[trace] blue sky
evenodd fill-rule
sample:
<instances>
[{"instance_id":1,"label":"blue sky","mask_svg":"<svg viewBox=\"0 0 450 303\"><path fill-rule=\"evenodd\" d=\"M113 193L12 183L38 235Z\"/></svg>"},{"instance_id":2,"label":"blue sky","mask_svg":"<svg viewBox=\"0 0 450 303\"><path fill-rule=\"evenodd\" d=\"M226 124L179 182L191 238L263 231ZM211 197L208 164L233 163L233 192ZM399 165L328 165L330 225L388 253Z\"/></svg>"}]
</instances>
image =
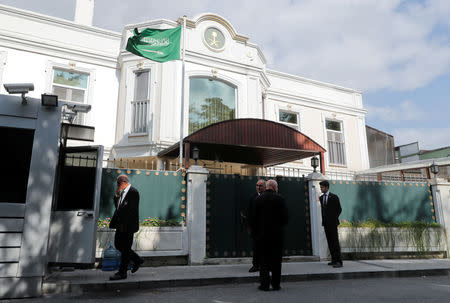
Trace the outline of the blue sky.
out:
<instances>
[{"instance_id":1,"label":"blue sky","mask_svg":"<svg viewBox=\"0 0 450 303\"><path fill-rule=\"evenodd\" d=\"M368 111L366 124L393 135L397 145L418 141L421 149L431 149L450 145L450 0L421 1L415 0L270 0L168 0L162 1L140 0L95 0L94 26L120 32L124 25L155 19L175 20L181 16L186 15L191 18L198 14L206 12L216 13L227 19L238 33L249 37L251 42L257 44L263 52L268 62L268 68L359 90L363 93L363 104ZM66 19L73 20L75 0L0 0L0 4L8 5Z\"/></svg>"}]
</instances>

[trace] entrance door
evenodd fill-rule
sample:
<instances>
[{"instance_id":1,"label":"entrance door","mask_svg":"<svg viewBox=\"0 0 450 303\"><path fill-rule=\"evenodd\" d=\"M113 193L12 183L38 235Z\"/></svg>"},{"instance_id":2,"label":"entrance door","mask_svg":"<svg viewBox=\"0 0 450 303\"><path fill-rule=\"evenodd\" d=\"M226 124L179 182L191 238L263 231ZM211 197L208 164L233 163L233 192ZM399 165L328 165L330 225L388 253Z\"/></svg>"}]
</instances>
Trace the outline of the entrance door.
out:
<instances>
[{"instance_id":1,"label":"entrance door","mask_svg":"<svg viewBox=\"0 0 450 303\"><path fill-rule=\"evenodd\" d=\"M95 262L95 245L100 196L101 175L103 152L103 146L90 146L86 147L69 147L64 149L60 158L54 203L52 214L49 245L49 262L75 264L91 264Z\"/></svg>"}]
</instances>

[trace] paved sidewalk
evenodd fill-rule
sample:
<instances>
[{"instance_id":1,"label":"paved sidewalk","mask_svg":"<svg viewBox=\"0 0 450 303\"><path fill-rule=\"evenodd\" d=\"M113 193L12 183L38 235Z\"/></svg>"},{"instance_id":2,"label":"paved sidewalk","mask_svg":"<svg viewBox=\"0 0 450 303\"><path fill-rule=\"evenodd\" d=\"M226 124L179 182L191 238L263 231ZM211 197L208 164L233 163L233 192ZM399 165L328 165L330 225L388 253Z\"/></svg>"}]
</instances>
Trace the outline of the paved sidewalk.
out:
<instances>
[{"instance_id":1,"label":"paved sidewalk","mask_svg":"<svg viewBox=\"0 0 450 303\"><path fill-rule=\"evenodd\" d=\"M185 286L195 286L232 283L250 283L258 281L258 273L249 273L250 264L229 264L225 265L175 266L151 267L142 267L134 274L129 274L127 280L109 281L109 276L115 272L104 272L98 269L78 270L67 272L57 272L52 274L44 281L43 288L44 293L58 293L62 292L98 290L105 289L124 289L155 288ZM335 268L328 266L326 261L316 262L291 262L283 263L282 274L282 281L299 281L323 279L329 280L374 277L399 277L437 275L450 275L450 259L393 259L388 260L376 260L344 261L344 268Z\"/></svg>"}]
</instances>

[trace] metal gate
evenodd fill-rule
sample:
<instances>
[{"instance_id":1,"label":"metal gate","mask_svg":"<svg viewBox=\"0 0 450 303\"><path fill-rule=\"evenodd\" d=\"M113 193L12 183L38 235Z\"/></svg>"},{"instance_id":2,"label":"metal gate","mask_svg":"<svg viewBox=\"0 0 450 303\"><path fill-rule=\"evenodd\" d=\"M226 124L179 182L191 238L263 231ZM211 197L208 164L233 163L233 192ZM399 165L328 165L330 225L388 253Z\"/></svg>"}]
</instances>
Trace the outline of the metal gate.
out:
<instances>
[{"instance_id":1,"label":"metal gate","mask_svg":"<svg viewBox=\"0 0 450 303\"><path fill-rule=\"evenodd\" d=\"M93 264L95 260L95 248L97 221L99 209L100 191L102 162L103 152L103 146L85 146L81 147L68 147L63 149L59 165L58 186L51 218L48 258L48 262L75 264Z\"/></svg>"},{"instance_id":2,"label":"metal gate","mask_svg":"<svg viewBox=\"0 0 450 303\"><path fill-rule=\"evenodd\" d=\"M255 184L260 177L220 174L211 174L208 178L207 184L206 253L208 258L222 258L247 257L253 254L250 236L247 231L243 217L251 195L255 192ZM309 203L307 183L304 178L284 178L277 178L280 193L285 198L289 216L289 223L285 229L284 250L284 255L312 255L311 240Z\"/></svg>"}]
</instances>

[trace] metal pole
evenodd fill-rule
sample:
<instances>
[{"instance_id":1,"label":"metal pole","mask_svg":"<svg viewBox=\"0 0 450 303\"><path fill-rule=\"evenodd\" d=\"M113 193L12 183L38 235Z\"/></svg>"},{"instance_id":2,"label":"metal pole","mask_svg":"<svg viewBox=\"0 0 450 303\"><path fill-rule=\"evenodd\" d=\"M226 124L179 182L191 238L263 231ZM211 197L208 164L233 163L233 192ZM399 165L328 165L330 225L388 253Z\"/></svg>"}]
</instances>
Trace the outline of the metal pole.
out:
<instances>
[{"instance_id":1,"label":"metal pole","mask_svg":"<svg viewBox=\"0 0 450 303\"><path fill-rule=\"evenodd\" d=\"M182 58L182 77L181 108L180 130L180 134L179 151L180 149L179 158L179 164L180 168L182 167L183 155L183 147L184 119L184 101L185 79L185 56L186 34L185 35L186 28L186 15L184 15L183 18L183 24L182 29L183 37Z\"/></svg>"}]
</instances>

